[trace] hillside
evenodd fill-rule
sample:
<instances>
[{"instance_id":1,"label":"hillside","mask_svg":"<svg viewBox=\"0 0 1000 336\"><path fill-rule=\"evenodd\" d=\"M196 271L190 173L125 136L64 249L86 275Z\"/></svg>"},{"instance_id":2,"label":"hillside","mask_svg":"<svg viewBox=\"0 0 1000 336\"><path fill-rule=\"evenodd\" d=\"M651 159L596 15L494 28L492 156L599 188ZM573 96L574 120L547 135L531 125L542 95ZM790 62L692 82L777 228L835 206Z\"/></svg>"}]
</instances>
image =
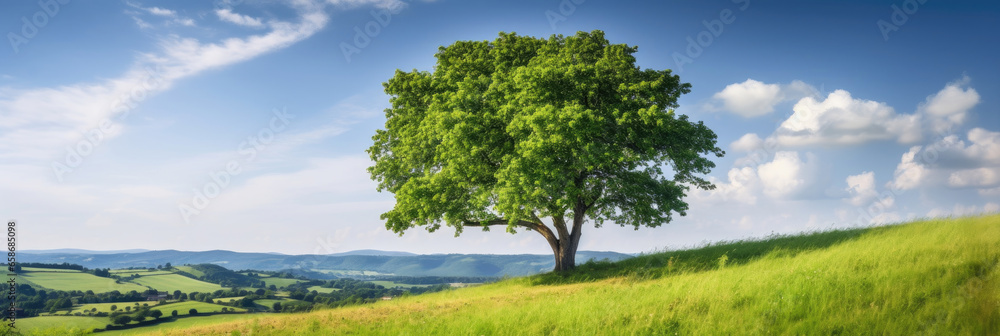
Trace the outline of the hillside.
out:
<instances>
[{"instance_id":1,"label":"hillside","mask_svg":"<svg viewBox=\"0 0 1000 336\"><path fill-rule=\"evenodd\" d=\"M267 317L164 331L168 335L282 335L290 333L316 335L339 334L569 334L891 334L998 334L1000 323L1000 215L981 217L923 221L887 227L830 232L752 242L741 242L638 257L615 263L590 263L569 274L547 274L508 280L499 283L355 307Z\"/></svg>"},{"instance_id":2,"label":"hillside","mask_svg":"<svg viewBox=\"0 0 1000 336\"><path fill-rule=\"evenodd\" d=\"M268 271L299 270L325 271L367 271L404 276L456 276L481 277L524 276L547 271L553 269L554 261L552 255L489 255L467 254L410 255L401 252L365 251L348 252L336 255L286 255L266 253L246 253L218 250L197 252L167 250L135 253L108 253L92 254L47 252L43 253L18 253L18 260L22 262L60 263L66 262L92 268L154 267L168 263L176 265L191 264L216 264L232 270L250 269ZM612 252L580 251L577 259L581 262L591 259L616 261L631 257L630 255ZM307 276L317 276L323 273L308 273Z\"/></svg>"}]
</instances>

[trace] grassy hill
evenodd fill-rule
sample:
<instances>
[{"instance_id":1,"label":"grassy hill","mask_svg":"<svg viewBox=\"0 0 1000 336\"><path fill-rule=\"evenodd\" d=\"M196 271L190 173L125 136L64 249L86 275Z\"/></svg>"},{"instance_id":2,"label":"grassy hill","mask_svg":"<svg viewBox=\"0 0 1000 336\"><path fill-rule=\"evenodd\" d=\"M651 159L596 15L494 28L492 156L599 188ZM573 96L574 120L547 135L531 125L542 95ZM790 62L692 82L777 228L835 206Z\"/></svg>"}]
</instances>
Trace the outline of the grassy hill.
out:
<instances>
[{"instance_id":1,"label":"grassy hill","mask_svg":"<svg viewBox=\"0 0 1000 336\"><path fill-rule=\"evenodd\" d=\"M248 316L243 320L179 329L159 329L155 335L250 334L254 335L401 334L501 334L847 334L1000 334L1000 215L925 221L886 227L832 232L717 245L698 249L643 256L615 263L588 263L572 273L539 275L476 287L381 302L377 304L286 315Z\"/></svg>"},{"instance_id":2,"label":"grassy hill","mask_svg":"<svg viewBox=\"0 0 1000 336\"><path fill-rule=\"evenodd\" d=\"M67 291L74 290L86 291L89 290L99 293L107 292L115 290L122 292L127 292L132 290L143 291L148 288L132 283L116 283L114 279L99 277L91 274L73 270L40 269L24 267L18 275L18 282L23 283L30 283L42 288Z\"/></svg>"},{"instance_id":3,"label":"grassy hill","mask_svg":"<svg viewBox=\"0 0 1000 336\"><path fill-rule=\"evenodd\" d=\"M131 281L138 284L151 287L161 291L172 292L176 290L180 290L187 293L194 292L213 292L224 288L220 285L193 279L182 275L174 274L158 274L156 275L142 276Z\"/></svg>"}]
</instances>

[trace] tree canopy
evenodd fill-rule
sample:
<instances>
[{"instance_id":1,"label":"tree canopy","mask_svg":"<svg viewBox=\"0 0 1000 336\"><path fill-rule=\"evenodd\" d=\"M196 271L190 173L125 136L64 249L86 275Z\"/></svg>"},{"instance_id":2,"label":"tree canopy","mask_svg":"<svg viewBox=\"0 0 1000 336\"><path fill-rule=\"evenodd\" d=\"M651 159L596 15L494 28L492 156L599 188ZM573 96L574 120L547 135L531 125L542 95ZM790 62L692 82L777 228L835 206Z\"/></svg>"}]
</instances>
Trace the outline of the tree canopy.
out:
<instances>
[{"instance_id":1,"label":"tree canopy","mask_svg":"<svg viewBox=\"0 0 1000 336\"><path fill-rule=\"evenodd\" d=\"M600 30L568 36L554 35L546 39L501 32L495 41L460 41L438 49L434 71L397 71L383 86L390 99L384 130L377 130L368 152L375 163L368 170L380 189L395 194L396 206L381 216L387 228L399 234L419 225L433 232L443 225L454 227L458 236L465 227L505 226L511 234L520 229L534 230L546 238L556 257L556 270L572 269L575 263L574 257L584 223L588 220L598 227L607 222L634 227L656 227L670 222L674 214L685 215L689 205L683 200L689 188L714 189L713 185L699 175L708 174L715 164L705 157L711 154L721 157L725 153L716 146L716 134L702 123L674 113L678 97L691 89L669 70L642 69L634 63L637 47L610 43Z\"/></svg>"}]
</instances>

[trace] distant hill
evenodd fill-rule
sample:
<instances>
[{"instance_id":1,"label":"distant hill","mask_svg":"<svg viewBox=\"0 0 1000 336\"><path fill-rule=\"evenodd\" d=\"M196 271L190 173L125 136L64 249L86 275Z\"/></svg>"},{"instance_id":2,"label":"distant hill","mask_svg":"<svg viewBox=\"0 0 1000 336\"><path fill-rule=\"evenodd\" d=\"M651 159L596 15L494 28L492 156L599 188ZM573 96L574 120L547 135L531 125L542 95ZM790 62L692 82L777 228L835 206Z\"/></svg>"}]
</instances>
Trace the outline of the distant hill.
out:
<instances>
[{"instance_id":1,"label":"distant hill","mask_svg":"<svg viewBox=\"0 0 1000 336\"><path fill-rule=\"evenodd\" d=\"M297 270L301 273L316 274L326 270L349 271L367 271L404 276L449 276L482 277L519 276L549 271L553 268L554 262L552 255L535 255L529 254L513 255L457 254L420 255L403 252L394 252L370 250L353 251L331 255L285 255L269 253L249 253L218 250L197 252L169 250L131 253L106 253L93 251L74 253L62 253L47 251L41 253L21 252L18 258L20 262L67 263L82 265L89 268L155 267L169 262L174 265L193 264L216 264L232 270L250 269L268 271ZM630 255L613 252L579 251L576 259L582 263L590 259L615 261L633 257Z\"/></svg>"},{"instance_id":2,"label":"distant hill","mask_svg":"<svg viewBox=\"0 0 1000 336\"><path fill-rule=\"evenodd\" d=\"M51 249L47 250L19 250L18 253L43 254L108 254L131 253L139 253L152 251L145 249L138 249L116 250L102 251L79 249Z\"/></svg>"},{"instance_id":3,"label":"distant hill","mask_svg":"<svg viewBox=\"0 0 1000 336\"><path fill-rule=\"evenodd\" d=\"M367 249L357 250L345 252L329 254L331 256L342 256L357 255L380 256L417 256L418 254L408 252L396 251L386 251Z\"/></svg>"}]
</instances>

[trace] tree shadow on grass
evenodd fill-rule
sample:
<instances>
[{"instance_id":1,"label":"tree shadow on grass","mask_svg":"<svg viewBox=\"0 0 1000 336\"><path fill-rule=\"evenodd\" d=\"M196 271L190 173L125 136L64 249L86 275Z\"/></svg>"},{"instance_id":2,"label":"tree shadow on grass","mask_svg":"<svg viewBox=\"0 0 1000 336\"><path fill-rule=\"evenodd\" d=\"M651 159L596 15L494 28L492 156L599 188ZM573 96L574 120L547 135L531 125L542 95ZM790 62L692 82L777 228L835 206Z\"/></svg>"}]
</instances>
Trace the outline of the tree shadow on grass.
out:
<instances>
[{"instance_id":1,"label":"tree shadow on grass","mask_svg":"<svg viewBox=\"0 0 1000 336\"><path fill-rule=\"evenodd\" d=\"M695 249L665 252L638 256L616 262L592 260L578 266L575 270L564 272L553 272L532 276L526 279L530 285L555 285L597 281L609 278L620 277L636 280L650 280L682 274L715 270L721 267L741 265L766 257L791 257L802 253L826 248L856 239L870 232L889 229L889 227L877 227L875 228L862 228L810 233L793 236L773 236L758 240L750 240L730 242L722 242Z\"/></svg>"}]
</instances>

